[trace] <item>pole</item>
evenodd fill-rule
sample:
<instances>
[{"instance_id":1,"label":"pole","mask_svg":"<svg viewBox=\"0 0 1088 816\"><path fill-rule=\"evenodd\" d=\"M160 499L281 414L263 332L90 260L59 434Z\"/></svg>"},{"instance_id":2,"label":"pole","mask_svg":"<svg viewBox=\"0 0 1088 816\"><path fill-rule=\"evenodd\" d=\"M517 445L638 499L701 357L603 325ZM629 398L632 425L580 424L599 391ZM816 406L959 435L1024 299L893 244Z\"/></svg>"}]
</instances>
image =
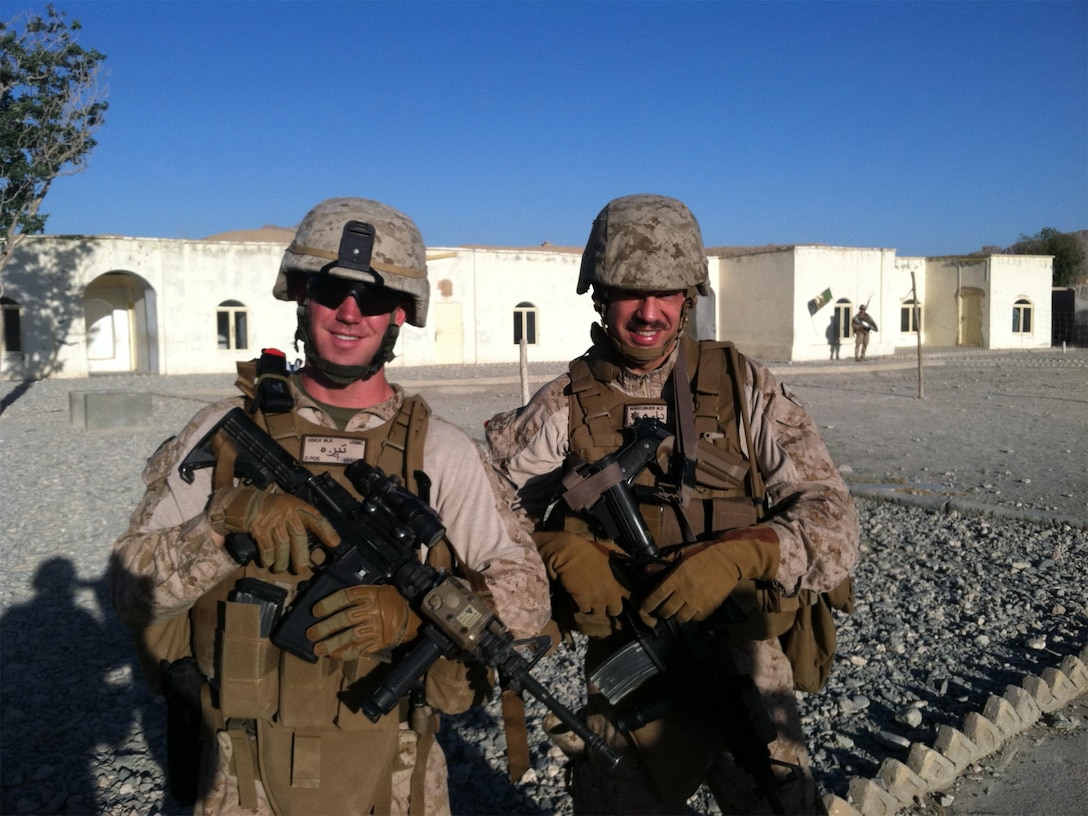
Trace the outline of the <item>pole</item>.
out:
<instances>
[{"instance_id":1,"label":"pole","mask_svg":"<svg viewBox=\"0 0 1088 816\"><path fill-rule=\"evenodd\" d=\"M530 399L528 370L527 353L527 344L526 339L523 334L519 344L520 348L520 375L522 399L522 405L527 405Z\"/></svg>"},{"instance_id":2,"label":"pole","mask_svg":"<svg viewBox=\"0 0 1088 816\"><path fill-rule=\"evenodd\" d=\"M924 399L923 365L922 364L922 328L920 324L920 313L916 285L915 272L912 268L911 272L912 286L912 300L913 320L916 332L917 342L918 394L918 399Z\"/></svg>"}]
</instances>

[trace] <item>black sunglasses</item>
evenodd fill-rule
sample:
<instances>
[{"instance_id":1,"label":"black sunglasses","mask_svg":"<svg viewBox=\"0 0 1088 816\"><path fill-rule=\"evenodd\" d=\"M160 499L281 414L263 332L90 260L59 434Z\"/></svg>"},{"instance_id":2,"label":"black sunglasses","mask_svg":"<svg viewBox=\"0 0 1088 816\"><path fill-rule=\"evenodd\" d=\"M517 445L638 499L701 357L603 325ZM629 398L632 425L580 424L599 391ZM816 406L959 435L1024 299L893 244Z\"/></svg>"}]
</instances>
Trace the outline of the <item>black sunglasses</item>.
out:
<instances>
[{"instance_id":1,"label":"black sunglasses","mask_svg":"<svg viewBox=\"0 0 1088 816\"><path fill-rule=\"evenodd\" d=\"M348 296L353 296L362 314L373 315L390 313L401 303L402 295L389 289L364 282L325 275L312 275L307 278L306 291L308 299L330 309L337 309Z\"/></svg>"}]
</instances>

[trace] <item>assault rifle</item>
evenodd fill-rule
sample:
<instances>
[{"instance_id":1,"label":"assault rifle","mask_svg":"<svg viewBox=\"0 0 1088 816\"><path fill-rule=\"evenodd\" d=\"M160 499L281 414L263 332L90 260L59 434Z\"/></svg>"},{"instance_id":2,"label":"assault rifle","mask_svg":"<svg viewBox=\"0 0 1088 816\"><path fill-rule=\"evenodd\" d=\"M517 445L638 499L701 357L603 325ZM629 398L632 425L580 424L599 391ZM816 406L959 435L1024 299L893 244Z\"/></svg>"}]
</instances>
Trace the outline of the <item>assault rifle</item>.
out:
<instances>
[{"instance_id":1,"label":"assault rifle","mask_svg":"<svg viewBox=\"0 0 1088 816\"><path fill-rule=\"evenodd\" d=\"M704 622L681 624L666 620L647 627L637 612L628 609L625 616L636 638L609 658L590 675L590 680L621 713L616 722L621 731L636 729L694 701L708 707L734 759L750 773L758 789L776 813L785 813L776 791L780 784L771 767L779 762L772 759L767 745L776 738L776 728L751 677L740 673L729 648L725 627L744 618L734 599L730 598ZM630 426L631 442L595 463L583 465L563 481L568 488L562 499L575 511L584 511L599 524L599 532L619 544L630 557L626 570L637 595L645 594L668 562L656 545L638 506L639 488L631 483L638 473L657 458L657 450L672 434L655 418L643 417ZM663 673L675 679L676 693L624 710L621 701L652 677ZM660 497L648 492L641 498L660 501Z\"/></svg>"},{"instance_id":2,"label":"assault rifle","mask_svg":"<svg viewBox=\"0 0 1088 816\"><path fill-rule=\"evenodd\" d=\"M324 563L314 568L314 578L300 587L298 598L275 627L271 639L275 645L309 662L318 661L305 631L320 620L311 610L317 601L342 588L355 585L391 584L398 590L424 622L418 642L361 705L365 715L374 722L397 707L399 700L417 685L422 674L440 657L468 656L500 672L510 687L526 689L613 766L621 757L531 675L531 669L551 644L547 636L517 642L487 604L452 575L423 563L418 556L418 546L432 547L445 535L445 528L432 508L378 468L359 460L348 465L344 473L363 499L357 499L327 472L314 474L298 462L247 416L240 407L230 410L189 453L178 468L183 479L191 484L196 469L215 465L214 438L222 433L236 446L235 475L262 490L272 484L314 506L341 536L340 545L326 550ZM257 553L253 542L235 538L231 555L244 564ZM535 653L531 661L522 653L527 647Z\"/></svg>"}]
</instances>

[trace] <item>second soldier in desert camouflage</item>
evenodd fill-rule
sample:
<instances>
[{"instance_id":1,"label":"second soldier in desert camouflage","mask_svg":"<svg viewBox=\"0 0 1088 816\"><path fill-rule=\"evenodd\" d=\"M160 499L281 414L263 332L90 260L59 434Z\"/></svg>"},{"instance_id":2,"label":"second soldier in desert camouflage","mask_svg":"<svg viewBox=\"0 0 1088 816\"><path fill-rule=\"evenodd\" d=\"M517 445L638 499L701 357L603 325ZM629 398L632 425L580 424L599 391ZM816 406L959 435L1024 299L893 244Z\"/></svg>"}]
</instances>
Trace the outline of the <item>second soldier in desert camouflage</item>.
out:
<instances>
[{"instance_id":1,"label":"second soldier in desert camouflage","mask_svg":"<svg viewBox=\"0 0 1088 816\"><path fill-rule=\"evenodd\" d=\"M843 593L859 553L857 510L809 415L789 389L779 384L767 369L724 343L696 342L683 334L695 298L709 294L706 257L698 224L684 203L658 195L633 195L612 200L595 219L582 259L577 292L590 292L602 322L592 327L593 347L520 409L498 415L487 426L494 466L517 487L520 505L536 520L535 539L553 584L553 605L560 625L587 636L586 676L630 643L640 622L670 621L681 625L708 620L729 597L743 610L745 619L730 626L719 647L730 650L740 671L753 679L775 726L769 748L780 777L775 806L793 814L821 810L802 735L794 688L818 685L812 666L793 666L783 646L803 609L815 608L833 589ZM685 801L705 781L724 813L769 813L772 806L724 743L705 707L695 699L640 728L617 729L621 712L589 682L589 724L628 756L613 771L568 741L576 814L686 813ZM641 417L655 417L676 435L671 455L643 470L634 481L644 488L640 510L654 542L667 554L667 566L645 591L624 580L622 547L602 535L587 514L553 501L569 488L580 464L598 462L625 444L625 429Z\"/></svg>"}]
</instances>

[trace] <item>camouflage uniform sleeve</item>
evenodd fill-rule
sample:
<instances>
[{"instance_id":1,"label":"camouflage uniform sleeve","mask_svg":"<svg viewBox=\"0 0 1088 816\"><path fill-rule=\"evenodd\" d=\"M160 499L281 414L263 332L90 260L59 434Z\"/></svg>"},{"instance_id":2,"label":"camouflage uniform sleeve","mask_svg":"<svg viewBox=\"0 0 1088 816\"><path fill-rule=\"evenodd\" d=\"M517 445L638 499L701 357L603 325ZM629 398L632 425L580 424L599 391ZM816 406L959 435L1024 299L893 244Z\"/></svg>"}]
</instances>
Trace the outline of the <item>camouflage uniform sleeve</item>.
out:
<instances>
[{"instance_id":1,"label":"camouflage uniform sleeve","mask_svg":"<svg viewBox=\"0 0 1088 816\"><path fill-rule=\"evenodd\" d=\"M482 452L462 431L438 418L432 416L425 444L424 467L432 482L432 502L447 530L447 537L458 558L484 581L499 616L516 637L538 635L551 617L547 577L542 563L526 527L508 504L513 487L486 465Z\"/></svg>"},{"instance_id":2,"label":"camouflage uniform sleeve","mask_svg":"<svg viewBox=\"0 0 1088 816\"><path fill-rule=\"evenodd\" d=\"M789 595L803 589L826 591L834 587L853 571L858 557L860 535L856 508L846 486L828 452L817 427L797 396L782 384L763 366L749 360L747 375L753 438L771 506L770 524L778 534L781 550L780 568L776 582Z\"/></svg>"},{"instance_id":3,"label":"camouflage uniform sleeve","mask_svg":"<svg viewBox=\"0 0 1088 816\"><path fill-rule=\"evenodd\" d=\"M109 572L110 593L118 616L128 627L141 628L160 623L188 610L199 597L227 577L238 566L215 540L204 512L211 490L211 472L207 469L197 471L192 485L185 483L177 472L178 464L204 434L236 401L225 401L201 410L179 435L166 441L149 460L144 470L145 494L130 518L129 528L114 542Z\"/></svg>"},{"instance_id":4,"label":"camouflage uniform sleeve","mask_svg":"<svg viewBox=\"0 0 1088 816\"><path fill-rule=\"evenodd\" d=\"M516 488L516 506L538 520L548 501L559 490L563 464L569 452L569 399L566 393L570 380L568 375L562 375L540 389L523 408L497 415L487 425L488 451L492 466Z\"/></svg>"}]
</instances>

